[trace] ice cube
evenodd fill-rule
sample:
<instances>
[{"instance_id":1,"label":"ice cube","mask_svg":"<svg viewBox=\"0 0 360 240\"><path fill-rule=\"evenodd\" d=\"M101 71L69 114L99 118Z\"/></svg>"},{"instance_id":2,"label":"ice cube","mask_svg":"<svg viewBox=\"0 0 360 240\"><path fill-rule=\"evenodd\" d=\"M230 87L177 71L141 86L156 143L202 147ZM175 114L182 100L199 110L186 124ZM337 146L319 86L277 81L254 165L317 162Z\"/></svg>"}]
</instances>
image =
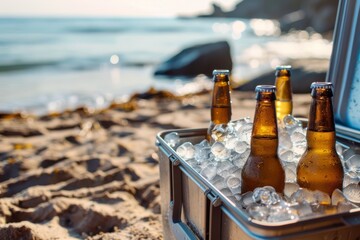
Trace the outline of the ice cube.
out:
<instances>
[{"instance_id":1,"label":"ice cube","mask_svg":"<svg viewBox=\"0 0 360 240\"><path fill-rule=\"evenodd\" d=\"M343 155L342 157L344 149L343 148L339 143L336 143L336 151L341 159L343 159Z\"/></svg>"},{"instance_id":2,"label":"ice cube","mask_svg":"<svg viewBox=\"0 0 360 240\"><path fill-rule=\"evenodd\" d=\"M247 149L250 149L250 147L248 143L244 141L237 141L233 149L238 153L240 154L244 153Z\"/></svg>"},{"instance_id":3,"label":"ice cube","mask_svg":"<svg viewBox=\"0 0 360 240\"><path fill-rule=\"evenodd\" d=\"M195 147L204 148L206 148L211 147L209 143L205 138L204 140L203 140L199 143L195 145Z\"/></svg>"},{"instance_id":4,"label":"ice cube","mask_svg":"<svg viewBox=\"0 0 360 240\"><path fill-rule=\"evenodd\" d=\"M346 165L348 170L351 171L352 171L356 172L360 174L360 156L359 154L355 154L351 156L346 160Z\"/></svg>"},{"instance_id":5,"label":"ice cube","mask_svg":"<svg viewBox=\"0 0 360 240\"><path fill-rule=\"evenodd\" d=\"M267 219L268 222L278 222L290 220L298 219L298 216L296 212L292 211L289 207L284 204L278 204L278 206L276 207L271 207L269 213L269 215Z\"/></svg>"},{"instance_id":6,"label":"ice cube","mask_svg":"<svg viewBox=\"0 0 360 240\"><path fill-rule=\"evenodd\" d=\"M288 182L296 182L296 175L293 170L286 166L284 167L286 179L285 181Z\"/></svg>"},{"instance_id":7,"label":"ice cube","mask_svg":"<svg viewBox=\"0 0 360 240\"><path fill-rule=\"evenodd\" d=\"M231 125L235 131L239 131L239 130L243 125L248 123L252 123L251 119L248 117L243 118L238 120L235 120L230 122L229 125Z\"/></svg>"},{"instance_id":8,"label":"ice cube","mask_svg":"<svg viewBox=\"0 0 360 240\"><path fill-rule=\"evenodd\" d=\"M254 204L252 204L246 209L250 217L257 220L262 221L266 220L268 216L269 212L269 210L266 206Z\"/></svg>"},{"instance_id":9,"label":"ice cube","mask_svg":"<svg viewBox=\"0 0 360 240\"><path fill-rule=\"evenodd\" d=\"M288 130L292 130L297 127L301 126L302 127L301 121L300 121L293 116L289 114L283 118L283 123L286 129Z\"/></svg>"},{"instance_id":10,"label":"ice cube","mask_svg":"<svg viewBox=\"0 0 360 240\"><path fill-rule=\"evenodd\" d=\"M308 216L313 214L313 211L311 207L310 203L306 202L301 202L303 203L300 203L296 206L294 207L297 211L298 216L301 217Z\"/></svg>"},{"instance_id":11,"label":"ice cube","mask_svg":"<svg viewBox=\"0 0 360 240\"><path fill-rule=\"evenodd\" d=\"M205 161L209 161L208 162L212 160L214 156L213 155L211 152L211 148L209 147L204 147L202 148L198 147L195 149L195 153L194 156L197 162L200 163Z\"/></svg>"},{"instance_id":12,"label":"ice cube","mask_svg":"<svg viewBox=\"0 0 360 240\"><path fill-rule=\"evenodd\" d=\"M283 149L287 150L292 149L293 144L292 143L289 133L286 131L280 131L279 134L279 149Z\"/></svg>"},{"instance_id":13,"label":"ice cube","mask_svg":"<svg viewBox=\"0 0 360 240\"><path fill-rule=\"evenodd\" d=\"M236 157L234 157L232 161L234 165L240 168L242 168L244 165L249 156L250 152L250 149L247 149L244 153L236 155Z\"/></svg>"},{"instance_id":14,"label":"ice cube","mask_svg":"<svg viewBox=\"0 0 360 240\"><path fill-rule=\"evenodd\" d=\"M217 175L217 169L215 165L213 164L209 164L199 173L206 178L206 179L211 180Z\"/></svg>"},{"instance_id":15,"label":"ice cube","mask_svg":"<svg viewBox=\"0 0 360 240\"><path fill-rule=\"evenodd\" d=\"M217 166L217 174L223 177L223 178L227 178L231 173L237 169L237 167L232 164L232 162L228 161L224 161L222 162L218 162L216 166ZM236 169L234 169L235 167Z\"/></svg>"},{"instance_id":16,"label":"ice cube","mask_svg":"<svg viewBox=\"0 0 360 240\"><path fill-rule=\"evenodd\" d=\"M240 157L240 154L235 152L236 151L231 151L231 155L230 156L229 161L232 162L236 159Z\"/></svg>"},{"instance_id":17,"label":"ice cube","mask_svg":"<svg viewBox=\"0 0 360 240\"><path fill-rule=\"evenodd\" d=\"M289 199L291 197L293 193L294 193L299 189L299 185L296 183L290 183L286 182L285 185L284 191L285 197L286 195Z\"/></svg>"},{"instance_id":18,"label":"ice cube","mask_svg":"<svg viewBox=\"0 0 360 240\"><path fill-rule=\"evenodd\" d=\"M280 201L280 197L279 196L276 192L274 188L270 186L266 186L264 187L260 187L255 189L253 194L253 198L254 202L267 205L272 205L277 203Z\"/></svg>"},{"instance_id":19,"label":"ice cube","mask_svg":"<svg viewBox=\"0 0 360 240\"><path fill-rule=\"evenodd\" d=\"M226 180L222 177L218 175L216 175L213 179L212 178L210 182L214 185L214 188L215 186L218 190L222 190L222 189L227 187L227 185Z\"/></svg>"},{"instance_id":20,"label":"ice cube","mask_svg":"<svg viewBox=\"0 0 360 240\"><path fill-rule=\"evenodd\" d=\"M238 136L241 142L242 141L247 142L249 144L250 142L252 131L253 124L251 123L245 123L245 124L241 126L237 133Z\"/></svg>"},{"instance_id":21,"label":"ice cube","mask_svg":"<svg viewBox=\"0 0 360 240\"><path fill-rule=\"evenodd\" d=\"M180 142L180 138L177 132L172 132L167 134L166 134L164 138L164 140L170 147L175 148Z\"/></svg>"},{"instance_id":22,"label":"ice cube","mask_svg":"<svg viewBox=\"0 0 360 240\"><path fill-rule=\"evenodd\" d=\"M222 161L224 162L219 162L217 165L218 172L222 172L221 171L230 169L234 167L234 166L231 161Z\"/></svg>"},{"instance_id":23,"label":"ice cube","mask_svg":"<svg viewBox=\"0 0 360 240\"><path fill-rule=\"evenodd\" d=\"M225 124L216 124L212 130L211 136L214 141L221 142L225 140L227 133L227 125Z\"/></svg>"},{"instance_id":24,"label":"ice cube","mask_svg":"<svg viewBox=\"0 0 360 240\"><path fill-rule=\"evenodd\" d=\"M320 204L327 205L331 204L331 199L329 195L321 191L318 190L314 190L316 191L313 191L313 195L315 199L315 202Z\"/></svg>"},{"instance_id":25,"label":"ice cube","mask_svg":"<svg viewBox=\"0 0 360 240\"><path fill-rule=\"evenodd\" d=\"M307 147L307 143L305 140L304 142L300 142L294 143L293 147L292 151L293 150L294 155L293 162L298 162L301 157L304 153Z\"/></svg>"},{"instance_id":26,"label":"ice cube","mask_svg":"<svg viewBox=\"0 0 360 240\"><path fill-rule=\"evenodd\" d=\"M230 150L226 148L224 144L221 142L216 142L212 145L211 149L211 153L212 152L214 156L214 160L217 161L224 161L230 158L231 152Z\"/></svg>"},{"instance_id":27,"label":"ice cube","mask_svg":"<svg viewBox=\"0 0 360 240\"><path fill-rule=\"evenodd\" d=\"M234 169L230 169L228 170L224 170L220 172L218 172L218 175L226 179L231 176L232 176L232 171L233 173Z\"/></svg>"},{"instance_id":28,"label":"ice cube","mask_svg":"<svg viewBox=\"0 0 360 240\"><path fill-rule=\"evenodd\" d=\"M188 142L186 142L182 144L177 148L176 152L179 156L185 160L187 160L193 158L195 154L195 148L192 143Z\"/></svg>"},{"instance_id":29,"label":"ice cube","mask_svg":"<svg viewBox=\"0 0 360 240\"><path fill-rule=\"evenodd\" d=\"M241 199L239 201L242 207L245 209L249 206L253 204L254 203L255 203L253 199L253 193L254 192L251 191L247 192L241 195Z\"/></svg>"},{"instance_id":30,"label":"ice cube","mask_svg":"<svg viewBox=\"0 0 360 240\"><path fill-rule=\"evenodd\" d=\"M343 189L343 192L347 199L351 201L352 202L356 203L360 203L360 186L359 184L351 183Z\"/></svg>"},{"instance_id":31,"label":"ice cube","mask_svg":"<svg viewBox=\"0 0 360 240\"><path fill-rule=\"evenodd\" d=\"M227 180L227 186L233 194L237 194L241 193L241 179L237 177L229 177Z\"/></svg>"},{"instance_id":32,"label":"ice cube","mask_svg":"<svg viewBox=\"0 0 360 240\"><path fill-rule=\"evenodd\" d=\"M231 169L231 175L241 178L242 168L240 168L234 165L235 167Z\"/></svg>"},{"instance_id":33,"label":"ice cube","mask_svg":"<svg viewBox=\"0 0 360 240\"><path fill-rule=\"evenodd\" d=\"M305 134L304 134L301 132L296 131L294 132L290 135L290 138L294 145L305 144L306 144L306 138Z\"/></svg>"},{"instance_id":34,"label":"ice cube","mask_svg":"<svg viewBox=\"0 0 360 240\"><path fill-rule=\"evenodd\" d=\"M290 198L292 202L296 202L303 203L301 202L305 201L309 203L316 202L316 199L312 191L309 190L304 188L299 188L297 191L292 194Z\"/></svg>"},{"instance_id":35,"label":"ice cube","mask_svg":"<svg viewBox=\"0 0 360 240\"><path fill-rule=\"evenodd\" d=\"M297 163L291 162L284 162L286 161L282 162L283 163L283 167L286 168L290 169L291 170L295 173L296 173L297 167Z\"/></svg>"},{"instance_id":36,"label":"ice cube","mask_svg":"<svg viewBox=\"0 0 360 240\"><path fill-rule=\"evenodd\" d=\"M232 127L233 130L234 128L234 131L238 131L238 129L242 126L243 122L243 120L241 119L237 120L233 120L228 123L228 125Z\"/></svg>"},{"instance_id":37,"label":"ice cube","mask_svg":"<svg viewBox=\"0 0 360 240\"><path fill-rule=\"evenodd\" d=\"M279 157L282 161L290 162L294 160L294 153L290 150L287 150L280 152Z\"/></svg>"},{"instance_id":38,"label":"ice cube","mask_svg":"<svg viewBox=\"0 0 360 240\"><path fill-rule=\"evenodd\" d=\"M353 183L358 183L360 179L359 178L356 172L350 171L349 171L344 174L343 187L344 188L350 184Z\"/></svg>"},{"instance_id":39,"label":"ice cube","mask_svg":"<svg viewBox=\"0 0 360 240\"><path fill-rule=\"evenodd\" d=\"M343 152L342 157L343 155L343 160L346 162L348 159L354 155L355 155L355 151L353 149L349 148L347 150L346 148Z\"/></svg>"},{"instance_id":40,"label":"ice cube","mask_svg":"<svg viewBox=\"0 0 360 240\"><path fill-rule=\"evenodd\" d=\"M193 168L195 168L200 167L197 165L199 165L197 161L193 158L188 160L187 159L187 163Z\"/></svg>"},{"instance_id":41,"label":"ice cube","mask_svg":"<svg viewBox=\"0 0 360 240\"><path fill-rule=\"evenodd\" d=\"M338 205L339 202L346 202L347 200L343 193L339 189L335 189L332 194L331 199L331 204L334 205Z\"/></svg>"},{"instance_id":42,"label":"ice cube","mask_svg":"<svg viewBox=\"0 0 360 240\"><path fill-rule=\"evenodd\" d=\"M225 147L228 149L234 149L237 144L238 140L239 139L235 136L232 135L228 136L225 140Z\"/></svg>"}]
</instances>

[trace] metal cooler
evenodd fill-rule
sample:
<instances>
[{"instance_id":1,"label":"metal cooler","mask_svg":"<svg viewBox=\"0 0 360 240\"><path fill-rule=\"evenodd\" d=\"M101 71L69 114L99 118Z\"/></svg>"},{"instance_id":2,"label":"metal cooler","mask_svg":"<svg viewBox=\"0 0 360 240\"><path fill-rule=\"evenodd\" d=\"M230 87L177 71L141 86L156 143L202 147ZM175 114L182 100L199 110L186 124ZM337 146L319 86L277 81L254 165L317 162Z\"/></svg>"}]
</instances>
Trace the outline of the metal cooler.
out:
<instances>
[{"instance_id":1,"label":"metal cooler","mask_svg":"<svg viewBox=\"0 0 360 240\"><path fill-rule=\"evenodd\" d=\"M279 239L360 239L360 208L354 209L349 212L323 216L309 219L287 221L276 223L272 223L262 222L249 218L245 212L237 207L208 181L189 166L187 162L178 157L173 149L166 144L163 139L166 134L173 130L160 132L157 137L157 143L159 148L160 164L161 203L162 211L164 235L165 239ZM185 129L181 130L177 130L182 141L189 141L195 143L199 142L205 138L206 129Z\"/></svg>"},{"instance_id":2,"label":"metal cooler","mask_svg":"<svg viewBox=\"0 0 360 240\"><path fill-rule=\"evenodd\" d=\"M208 239L212 240L231 239L360 239L360 208L353 209L349 212L339 213L311 218L273 223L262 222L249 218L245 212L239 208L202 176L193 169L182 159L175 152L163 139L166 134L174 131L178 132L182 142L189 141L193 143L198 143L205 138L206 129L183 129L165 131L158 133L156 142L159 149L161 199L164 239ZM335 91L334 106L338 140L345 145L360 148L360 99L359 95L360 89L360 0L340 0L336 26L332 58L327 80L333 82Z\"/></svg>"}]
</instances>

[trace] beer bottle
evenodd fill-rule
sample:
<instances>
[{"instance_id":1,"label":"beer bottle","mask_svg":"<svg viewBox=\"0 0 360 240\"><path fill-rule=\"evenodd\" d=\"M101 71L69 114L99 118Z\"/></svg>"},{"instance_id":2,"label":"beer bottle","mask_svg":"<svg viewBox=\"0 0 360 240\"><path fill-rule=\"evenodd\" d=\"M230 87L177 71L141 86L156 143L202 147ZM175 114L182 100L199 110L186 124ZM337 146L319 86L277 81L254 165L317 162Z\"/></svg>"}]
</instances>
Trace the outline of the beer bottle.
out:
<instances>
[{"instance_id":1,"label":"beer bottle","mask_svg":"<svg viewBox=\"0 0 360 240\"><path fill-rule=\"evenodd\" d=\"M250 154L242 170L241 176L242 180L241 192L244 193L249 191L253 191L256 187L270 186L274 187L276 191L282 193L284 189L285 181L285 173L277 153L278 143L278 133L275 106L275 95L276 87L269 85L260 85L255 88L257 102L255 112L253 128L252 130Z\"/></svg>"},{"instance_id":2,"label":"beer bottle","mask_svg":"<svg viewBox=\"0 0 360 240\"><path fill-rule=\"evenodd\" d=\"M344 174L341 162L335 148L335 129L333 113L332 100L333 93L332 90L332 84L327 82L314 82L311 86L312 92L311 90L312 101L310 107L308 126L306 140L307 138L307 148L300 160L297 167L297 181L299 186L313 190L319 190L329 194L330 196L335 189L342 189L343 178Z\"/></svg>"},{"instance_id":3,"label":"beer bottle","mask_svg":"<svg viewBox=\"0 0 360 240\"><path fill-rule=\"evenodd\" d=\"M207 132L207 139L210 143L212 131L215 125L220 124L227 124L231 119L231 101L230 97L229 74L229 70L213 70L213 79L214 83L212 95L211 114L211 120L210 125Z\"/></svg>"},{"instance_id":4,"label":"beer bottle","mask_svg":"<svg viewBox=\"0 0 360 240\"><path fill-rule=\"evenodd\" d=\"M284 117L289 114L292 114L292 110L293 106L292 101L291 75L291 66L278 66L276 69L275 75L276 79L275 78L276 94L276 110L277 118L282 121Z\"/></svg>"}]
</instances>

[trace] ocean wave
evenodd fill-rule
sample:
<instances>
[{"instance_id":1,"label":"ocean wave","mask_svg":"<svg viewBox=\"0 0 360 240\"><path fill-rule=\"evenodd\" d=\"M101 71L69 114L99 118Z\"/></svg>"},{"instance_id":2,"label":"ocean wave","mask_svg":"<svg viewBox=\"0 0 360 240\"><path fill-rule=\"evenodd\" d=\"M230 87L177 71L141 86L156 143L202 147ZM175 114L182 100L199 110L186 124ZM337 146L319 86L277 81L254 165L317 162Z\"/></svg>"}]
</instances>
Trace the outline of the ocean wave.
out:
<instances>
[{"instance_id":1,"label":"ocean wave","mask_svg":"<svg viewBox=\"0 0 360 240\"><path fill-rule=\"evenodd\" d=\"M122 62L115 65L109 63L109 57L105 57L95 58L85 58L79 59L73 58L69 58L56 61L29 62L17 63L6 63L0 64L0 74L3 73L13 72L20 71L27 71L29 70L50 68L56 71L68 70L83 71L101 68L101 67L105 66L122 67L138 67L140 68L156 64L156 62L151 61L131 59L127 60L122 60Z\"/></svg>"},{"instance_id":2,"label":"ocean wave","mask_svg":"<svg viewBox=\"0 0 360 240\"><path fill-rule=\"evenodd\" d=\"M159 33L184 32L188 32L192 29L197 32L200 31L205 31L204 29L193 27L186 28L186 29L182 27L158 27L154 26L144 27L138 27L134 28L130 26L122 27L104 27L98 26L100 27L76 27L68 28L67 31L69 32L76 33L91 34L108 33L112 33L133 32L143 32L145 33L150 32L154 33L158 32Z\"/></svg>"},{"instance_id":3,"label":"ocean wave","mask_svg":"<svg viewBox=\"0 0 360 240\"><path fill-rule=\"evenodd\" d=\"M130 30L125 27L104 28L102 28L104 27L76 27L72 28L68 28L67 30L68 32L77 33L95 33L93 34L100 33L117 33L124 32Z\"/></svg>"},{"instance_id":4,"label":"ocean wave","mask_svg":"<svg viewBox=\"0 0 360 240\"><path fill-rule=\"evenodd\" d=\"M13 71L28 70L43 67L55 66L60 63L56 61L51 62L45 61L47 62L35 62L21 63L17 63L0 65L0 73L3 72L11 72Z\"/></svg>"},{"instance_id":5,"label":"ocean wave","mask_svg":"<svg viewBox=\"0 0 360 240\"><path fill-rule=\"evenodd\" d=\"M13 38L9 39L0 39L0 46L10 46L15 45L15 46L20 44L25 45L43 44L43 43L47 44L52 43L58 41L55 37L54 38L50 38L34 39L17 39Z\"/></svg>"},{"instance_id":6,"label":"ocean wave","mask_svg":"<svg viewBox=\"0 0 360 240\"><path fill-rule=\"evenodd\" d=\"M40 116L48 114L57 112L57 113L66 111L67 110L74 110L80 107L85 107L91 110L95 110L102 109L108 106L116 97L110 94L100 93L92 93L87 94L72 92L74 93L69 93L50 95L38 96L27 100L29 101L17 101L7 104L1 104L0 112L7 113L11 113L18 112Z\"/></svg>"}]
</instances>

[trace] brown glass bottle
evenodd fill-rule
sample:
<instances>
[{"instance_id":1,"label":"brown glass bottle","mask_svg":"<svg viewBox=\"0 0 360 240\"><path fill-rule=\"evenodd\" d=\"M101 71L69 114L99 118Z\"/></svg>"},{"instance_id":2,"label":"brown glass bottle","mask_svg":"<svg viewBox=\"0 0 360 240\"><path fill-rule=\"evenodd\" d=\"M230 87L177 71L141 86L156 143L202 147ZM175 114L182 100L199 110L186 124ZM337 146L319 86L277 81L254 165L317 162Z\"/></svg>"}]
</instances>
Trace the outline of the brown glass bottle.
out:
<instances>
[{"instance_id":1,"label":"brown glass bottle","mask_svg":"<svg viewBox=\"0 0 360 240\"><path fill-rule=\"evenodd\" d=\"M275 187L276 191L282 193L284 189L285 181L285 173L277 153L278 143L278 133L275 106L275 93L276 89L275 86L267 85L260 85L255 88L257 102L255 112L254 121L251 139L251 149L250 154L242 170L241 176L242 180L241 192L244 193L253 190L258 187L269 186Z\"/></svg>"},{"instance_id":2,"label":"brown glass bottle","mask_svg":"<svg viewBox=\"0 0 360 240\"><path fill-rule=\"evenodd\" d=\"M230 85L229 84L229 70L213 70L213 78L214 84L212 94L211 114L211 118L210 125L207 132L207 137L206 137L209 142L211 141L211 133L215 125L220 124L227 124L231 119L232 112L231 111Z\"/></svg>"},{"instance_id":3,"label":"brown glass bottle","mask_svg":"<svg viewBox=\"0 0 360 240\"><path fill-rule=\"evenodd\" d=\"M291 66L278 66L276 69L275 75L276 97L276 102L275 100L276 108L277 118L281 120L287 115L292 113L293 106L292 99L291 77Z\"/></svg>"},{"instance_id":4,"label":"brown glass bottle","mask_svg":"<svg viewBox=\"0 0 360 240\"><path fill-rule=\"evenodd\" d=\"M342 189L343 178L344 174L341 162L335 148L335 144L336 140L334 120L333 114L332 99L333 94L332 89L332 84L327 82L314 82L311 86L312 92L311 90L312 101L310 107L307 135L307 149L301 158L297 167L297 181L300 186L312 190L319 190L329 194L330 196L335 189Z\"/></svg>"}]
</instances>

